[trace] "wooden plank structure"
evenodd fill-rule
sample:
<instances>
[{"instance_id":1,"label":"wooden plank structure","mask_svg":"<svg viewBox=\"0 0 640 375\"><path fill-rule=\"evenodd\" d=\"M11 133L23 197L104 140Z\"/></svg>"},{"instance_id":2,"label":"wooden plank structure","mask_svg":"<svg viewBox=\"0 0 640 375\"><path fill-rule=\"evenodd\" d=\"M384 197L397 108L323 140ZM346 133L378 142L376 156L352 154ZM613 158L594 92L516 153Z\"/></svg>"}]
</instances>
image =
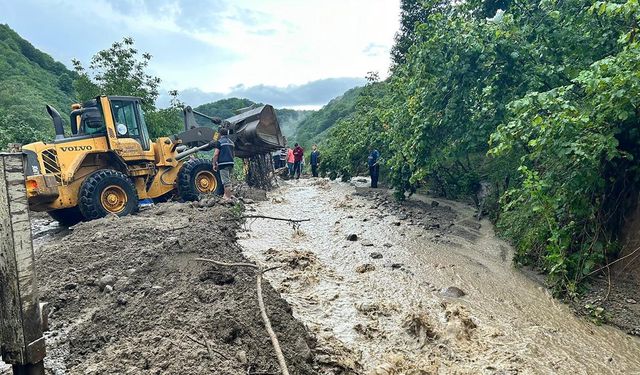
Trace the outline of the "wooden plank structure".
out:
<instances>
[{"instance_id":1,"label":"wooden plank structure","mask_svg":"<svg viewBox=\"0 0 640 375\"><path fill-rule=\"evenodd\" d=\"M44 375L43 360L46 354L43 333L42 309L39 303L35 265L24 172L25 161L23 153L0 153L0 351L3 361L13 365L13 374Z\"/></svg>"}]
</instances>

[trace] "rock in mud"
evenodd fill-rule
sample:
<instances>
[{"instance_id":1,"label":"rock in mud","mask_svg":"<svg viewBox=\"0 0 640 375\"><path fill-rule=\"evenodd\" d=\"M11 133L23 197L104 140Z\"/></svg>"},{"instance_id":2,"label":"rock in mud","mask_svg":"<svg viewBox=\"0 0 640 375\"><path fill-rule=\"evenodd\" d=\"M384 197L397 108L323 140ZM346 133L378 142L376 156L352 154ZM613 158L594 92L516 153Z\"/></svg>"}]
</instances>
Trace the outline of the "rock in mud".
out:
<instances>
[{"instance_id":1,"label":"rock in mud","mask_svg":"<svg viewBox=\"0 0 640 375\"><path fill-rule=\"evenodd\" d=\"M116 281L115 277L111 275L106 275L99 279L98 284L99 287L101 291L105 289L108 286L112 288Z\"/></svg>"},{"instance_id":2,"label":"rock in mud","mask_svg":"<svg viewBox=\"0 0 640 375\"><path fill-rule=\"evenodd\" d=\"M464 291L459 288L454 286L450 286L450 287L445 288L440 291L440 294L446 297L457 298L459 298L465 296L466 294Z\"/></svg>"},{"instance_id":3,"label":"rock in mud","mask_svg":"<svg viewBox=\"0 0 640 375\"><path fill-rule=\"evenodd\" d=\"M122 306L126 305L128 301L126 295L122 294L119 294L116 298L116 302L117 304Z\"/></svg>"},{"instance_id":4,"label":"rock in mud","mask_svg":"<svg viewBox=\"0 0 640 375\"><path fill-rule=\"evenodd\" d=\"M393 246L391 243L384 243L383 246L387 248L389 248Z\"/></svg>"},{"instance_id":5,"label":"rock in mud","mask_svg":"<svg viewBox=\"0 0 640 375\"><path fill-rule=\"evenodd\" d=\"M361 245L367 247L371 247L375 245L370 241L363 241L362 240Z\"/></svg>"},{"instance_id":6,"label":"rock in mud","mask_svg":"<svg viewBox=\"0 0 640 375\"><path fill-rule=\"evenodd\" d=\"M358 240L358 236L357 235L352 233L353 234L349 234L346 239L350 241L356 241Z\"/></svg>"},{"instance_id":7,"label":"rock in mud","mask_svg":"<svg viewBox=\"0 0 640 375\"><path fill-rule=\"evenodd\" d=\"M379 252L372 252L370 255L371 258L374 259L379 259L383 258L383 255Z\"/></svg>"},{"instance_id":8,"label":"rock in mud","mask_svg":"<svg viewBox=\"0 0 640 375\"><path fill-rule=\"evenodd\" d=\"M247 352L243 350L239 350L236 354L236 358L240 364L245 365L249 362L248 361Z\"/></svg>"},{"instance_id":9,"label":"rock in mud","mask_svg":"<svg viewBox=\"0 0 640 375\"><path fill-rule=\"evenodd\" d=\"M434 200L432 200L431 205L433 207L438 207L440 203L438 201Z\"/></svg>"},{"instance_id":10,"label":"rock in mud","mask_svg":"<svg viewBox=\"0 0 640 375\"><path fill-rule=\"evenodd\" d=\"M360 273L364 273L368 272L373 271L375 270L375 266L372 264L368 263L360 265L356 268L356 272Z\"/></svg>"}]
</instances>

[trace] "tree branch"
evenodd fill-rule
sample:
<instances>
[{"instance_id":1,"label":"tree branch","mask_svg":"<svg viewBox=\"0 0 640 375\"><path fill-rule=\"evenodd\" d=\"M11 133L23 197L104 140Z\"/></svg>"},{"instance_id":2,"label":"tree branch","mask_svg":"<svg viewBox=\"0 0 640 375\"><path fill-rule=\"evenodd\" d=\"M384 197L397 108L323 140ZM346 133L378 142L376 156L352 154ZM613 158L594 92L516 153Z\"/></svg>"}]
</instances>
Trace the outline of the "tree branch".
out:
<instances>
[{"instance_id":1,"label":"tree branch","mask_svg":"<svg viewBox=\"0 0 640 375\"><path fill-rule=\"evenodd\" d=\"M279 267L273 267L266 269L262 269L259 265L248 263L227 263L205 258L196 258L195 261L207 262L226 267L242 267L251 268L257 271L256 284L258 300L258 304L265 327L270 338L279 364L282 375L290 375L282 350L277 337L273 329L267 314L262 292L262 275L263 273ZM271 219L282 220L294 222L299 222L294 220L274 218L269 218ZM307 222L310 219L306 219Z\"/></svg>"}]
</instances>

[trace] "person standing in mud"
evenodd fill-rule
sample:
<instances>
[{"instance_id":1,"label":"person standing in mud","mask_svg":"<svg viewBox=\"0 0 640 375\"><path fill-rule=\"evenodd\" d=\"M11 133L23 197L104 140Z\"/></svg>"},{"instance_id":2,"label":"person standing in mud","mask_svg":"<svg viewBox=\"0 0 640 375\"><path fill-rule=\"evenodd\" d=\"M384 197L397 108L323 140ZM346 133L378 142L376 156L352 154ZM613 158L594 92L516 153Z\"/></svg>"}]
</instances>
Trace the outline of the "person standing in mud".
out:
<instances>
[{"instance_id":1,"label":"person standing in mud","mask_svg":"<svg viewBox=\"0 0 640 375\"><path fill-rule=\"evenodd\" d=\"M294 171L294 164L295 158L293 153L293 149L289 148L287 150L287 168L288 166L289 177L293 177Z\"/></svg>"},{"instance_id":2,"label":"person standing in mud","mask_svg":"<svg viewBox=\"0 0 640 375\"><path fill-rule=\"evenodd\" d=\"M369 171L371 179L371 183L370 188L377 188L379 172L379 162L380 154L378 150L372 148L368 157L368 161Z\"/></svg>"},{"instance_id":3,"label":"person standing in mud","mask_svg":"<svg viewBox=\"0 0 640 375\"><path fill-rule=\"evenodd\" d=\"M293 150L294 158L294 170L295 178L298 179L300 178L303 157L304 155L304 151L302 147L297 143L295 143L295 146Z\"/></svg>"},{"instance_id":4,"label":"person standing in mud","mask_svg":"<svg viewBox=\"0 0 640 375\"><path fill-rule=\"evenodd\" d=\"M224 189L224 198L227 202L232 200L232 194L231 177L234 165L234 143L228 138L229 130L224 128L220 130L220 138L214 144L213 167L214 171L219 171L220 176Z\"/></svg>"},{"instance_id":5,"label":"person standing in mud","mask_svg":"<svg viewBox=\"0 0 640 375\"><path fill-rule=\"evenodd\" d=\"M313 152L312 150L310 157L310 162L312 174L313 177L318 177L318 168L320 161L320 152L319 152L316 144L315 143L312 147Z\"/></svg>"}]
</instances>

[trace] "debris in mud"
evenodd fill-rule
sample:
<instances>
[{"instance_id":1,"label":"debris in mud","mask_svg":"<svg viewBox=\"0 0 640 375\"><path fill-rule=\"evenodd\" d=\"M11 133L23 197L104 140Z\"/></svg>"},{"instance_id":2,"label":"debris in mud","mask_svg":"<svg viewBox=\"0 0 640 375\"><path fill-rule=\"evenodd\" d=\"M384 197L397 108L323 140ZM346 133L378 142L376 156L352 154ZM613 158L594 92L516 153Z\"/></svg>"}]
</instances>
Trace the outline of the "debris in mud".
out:
<instances>
[{"instance_id":1,"label":"debris in mud","mask_svg":"<svg viewBox=\"0 0 640 375\"><path fill-rule=\"evenodd\" d=\"M230 262L246 262L234 240L238 225L227 207L193 208L187 204L164 203L136 214L117 219L106 218L78 224L70 234L53 238L36 250L36 255L42 300L50 303L49 321L56 339L48 342L47 366L55 366L52 373L83 374L210 374L212 369L224 374L278 373L278 365L256 306L254 272L246 270L232 270L192 261L196 257L208 257ZM266 306L275 331L282 340L281 344L292 374L319 374L313 355L308 357L315 344L301 323L292 318L290 306L267 283L263 288Z\"/></svg>"},{"instance_id":2,"label":"debris in mud","mask_svg":"<svg viewBox=\"0 0 640 375\"><path fill-rule=\"evenodd\" d=\"M365 247L370 247L374 246L374 243L370 241L363 241L362 240L361 245Z\"/></svg>"},{"instance_id":3,"label":"debris in mud","mask_svg":"<svg viewBox=\"0 0 640 375\"><path fill-rule=\"evenodd\" d=\"M347 235L346 239L349 241L357 241L358 239L358 238L357 234L352 234L354 233Z\"/></svg>"},{"instance_id":4,"label":"debris in mud","mask_svg":"<svg viewBox=\"0 0 640 375\"><path fill-rule=\"evenodd\" d=\"M376 337L381 335L380 331L376 324L377 323L372 322L364 324L360 323L356 324L353 328L356 332L365 337L369 339L372 339Z\"/></svg>"},{"instance_id":5,"label":"debris in mud","mask_svg":"<svg viewBox=\"0 0 640 375\"><path fill-rule=\"evenodd\" d=\"M376 318L382 316L388 317L392 315L399 310L399 307L385 302L378 301L376 302L366 302L355 304L356 310L364 315L369 317Z\"/></svg>"},{"instance_id":6,"label":"debris in mud","mask_svg":"<svg viewBox=\"0 0 640 375\"><path fill-rule=\"evenodd\" d=\"M373 252L369 254L372 259L379 259L383 258L383 255L379 252Z\"/></svg>"},{"instance_id":7,"label":"debris in mud","mask_svg":"<svg viewBox=\"0 0 640 375\"><path fill-rule=\"evenodd\" d=\"M465 308L459 305L450 306L446 304L442 304L446 307L445 318L447 322L446 333L451 337L460 340L468 340L477 327L476 323L472 319Z\"/></svg>"},{"instance_id":8,"label":"debris in mud","mask_svg":"<svg viewBox=\"0 0 640 375\"><path fill-rule=\"evenodd\" d=\"M384 243L383 246L387 248L389 248L393 246L391 243Z\"/></svg>"},{"instance_id":9,"label":"debris in mud","mask_svg":"<svg viewBox=\"0 0 640 375\"><path fill-rule=\"evenodd\" d=\"M431 203L431 207L437 207L441 204L438 201L434 200L432 200Z\"/></svg>"},{"instance_id":10,"label":"debris in mud","mask_svg":"<svg viewBox=\"0 0 640 375\"><path fill-rule=\"evenodd\" d=\"M375 267L373 264L367 263L365 264L360 265L356 268L356 272L360 273L364 273L368 272L375 271Z\"/></svg>"},{"instance_id":11,"label":"debris in mud","mask_svg":"<svg viewBox=\"0 0 640 375\"><path fill-rule=\"evenodd\" d=\"M403 326L407 332L414 337L416 337L423 346L428 342L438 338L439 334L433 324L429 315L423 311L418 312L413 312L408 314L403 320Z\"/></svg>"},{"instance_id":12,"label":"debris in mud","mask_svg":"<svg viewBox=\"0 0 640 375\"><path fill-rule=\"evenodd\" d=\"M465 296L466 294L463 290L457 287L453 286L448 286L450 287L445 288L440 291L440 294L446 297L457 298L459 298Z\"/></svg>"}]
</instances>

